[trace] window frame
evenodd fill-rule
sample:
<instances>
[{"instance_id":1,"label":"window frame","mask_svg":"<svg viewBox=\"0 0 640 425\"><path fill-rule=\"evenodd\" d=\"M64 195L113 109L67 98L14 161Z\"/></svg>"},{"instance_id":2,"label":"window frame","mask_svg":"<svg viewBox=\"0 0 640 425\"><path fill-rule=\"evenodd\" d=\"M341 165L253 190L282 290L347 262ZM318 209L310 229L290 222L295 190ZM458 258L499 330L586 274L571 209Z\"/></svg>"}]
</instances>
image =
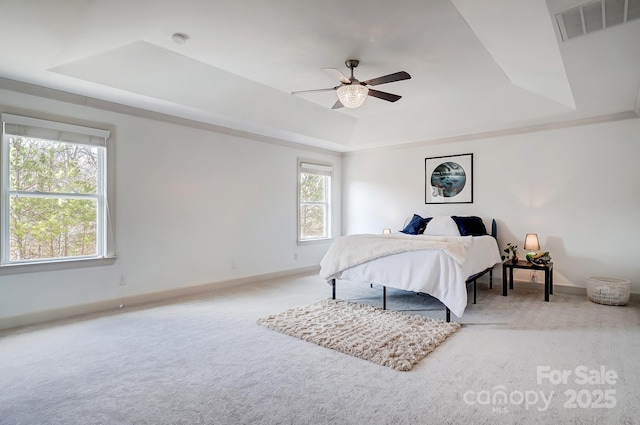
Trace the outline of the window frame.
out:
<instances>
[{"instance_id":1,"label":"window frame","mask_svg":"<svg viewBox=\"0 0 640 425\"><path fill-rule=\"evenodd\" d=\"M299 157L297 165L297 193L296 197L297 201L297 218L296 222L297 230L297 240L298 244L309 244L327 241L332 239L333 216L332 205L332 195L333 175L334 165L323 161L300 159ZM301 228L301 207L303 203L301 199L301 175L305 167L308 169L316 169L321 172L317 173L329 178L325 183L324 202L315 202L312 204L317 204L324 205L325 209L325 220L326 236L317 238L308 238L302 239Z\"/></svg>"},{"instance_id":2,"label":"window frame","mask_svg":"<svg viewBox=\"0 0 640 425\"><path fill-rule=\"evenodd\" d=\"M2 133L0 155L0 275L15 273L66 269L113 264L117 258L115 241L114 204L115 195L114 154L112 135L112 129L100 129L107 126L56 117L32 117L2 112ZM11 125L24 125L28 127L42 128L48 131L70 132L75 134L105 140L99 143L63 140L58 141L98 146L97 193L86 198L96 199L98 212L96 218L97 237L96 244L99 248L96 255L14 261L9 260L10 239L9 200L12 192L9 186L9 137L5 129L7 123ZM81 194L59 194L55 196L45 192L41 197L68 198L85 197ZM34 139L55 141L55 138L41 137L34 135ZM11 136L15 132L8 132ZM32 116L39 114L28 114Z\"/></svg>"}]
</instances>

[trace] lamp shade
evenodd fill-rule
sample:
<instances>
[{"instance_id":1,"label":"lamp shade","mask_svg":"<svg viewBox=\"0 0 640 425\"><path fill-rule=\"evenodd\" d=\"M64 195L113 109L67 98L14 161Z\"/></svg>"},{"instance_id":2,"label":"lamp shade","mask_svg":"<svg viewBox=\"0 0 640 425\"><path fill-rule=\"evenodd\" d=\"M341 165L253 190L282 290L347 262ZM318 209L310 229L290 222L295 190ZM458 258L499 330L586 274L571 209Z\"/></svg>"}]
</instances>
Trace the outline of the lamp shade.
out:
<instances>
[{"instance_id":1,"label":"lamp shade","mask_svg":"<svg viewBox=\"0 0 640 425\"><path fill-rule=\"evenodd\" d=\"M540 249L539 241L538 238L537 234L526 234L524 245L524 249L527 250L535 251Z\"/></svg>"},{"instance_id":2,"label":"lamp shade","mask_svg":"<svg viewBox=\"0 0 640 425\"><path fill-rule=\"evenodd\" d=\"M357 82L354 83L340 86L337 90L337 94L340 101L345 107L350 108L356 108L362 105L366 99L369 89L365 86Z\"/></svg>"}]
</instances>

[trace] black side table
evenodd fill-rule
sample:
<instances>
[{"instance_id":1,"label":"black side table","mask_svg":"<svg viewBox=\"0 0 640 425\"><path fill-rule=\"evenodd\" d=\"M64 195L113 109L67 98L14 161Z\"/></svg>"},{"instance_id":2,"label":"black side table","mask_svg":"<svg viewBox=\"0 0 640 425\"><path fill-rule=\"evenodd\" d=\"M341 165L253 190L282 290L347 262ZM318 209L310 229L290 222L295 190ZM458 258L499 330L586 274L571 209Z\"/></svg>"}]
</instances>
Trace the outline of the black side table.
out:
<instances>
[{"instance_id":1,"label":"black side table","mask_svg":"<svg viewBox=\"0 0 640 425\"><path fill-rule=\"evenodd\" d=\"M525 261L519 261L514 264L511 260L503 261L502 267L503 275L503 296L507 296L507 286L509 283L509 289L513 289L513 270L518 269L539 270L545 272L545 301L549 303L549 294L553 294L553 263L551 262L544 264L536 264ZM509 273L507 276L507 270L508 269Z\"/></svg>"}]
</instances>

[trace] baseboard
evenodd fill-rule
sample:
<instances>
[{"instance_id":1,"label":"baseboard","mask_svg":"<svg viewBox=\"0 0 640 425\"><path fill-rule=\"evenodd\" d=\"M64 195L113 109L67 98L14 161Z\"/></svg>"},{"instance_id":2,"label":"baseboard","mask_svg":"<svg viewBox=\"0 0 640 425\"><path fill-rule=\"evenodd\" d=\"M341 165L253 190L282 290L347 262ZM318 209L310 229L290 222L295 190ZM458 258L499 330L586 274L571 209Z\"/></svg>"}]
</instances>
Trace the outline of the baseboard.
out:
<instances>
[{"instance_id":1,"label":"baseboard","mask_svg":"<svg viewBox=\"0 0 640 425\"><path fill-rule=\"evenodd\" d=\"M564 285L554 284L553 287L554 293L570 294L571 295L587 296L586 287L581 287ZM544 291L544 283L534 282L519 280L515 280L514 287L524 289L530 289ZM630 293L630 302L636 303L640 301L640 294L636 293ZM496 287L502 288L502 279L499 277L493 277L493 286ZM478 281L482 283L482 280ZM484 283L488 283L488 281Z\"/></svg>"},{"instance_id":2,"label":"baseboard","mask_svg":"<svg viewBox=\"0 0 640 425\"><path fill-rule=\"evenodd\" d=\"M319 266L305 267L212 283L150 293L63 308L47 310L23 315L0 318L0 330L7 330L26 326L42 324L88 314L111 312L116 312L123 306L131 307L166 301L173 299L197 295L240 285L250 284L262 281L314 273L319 272ZM586 296L586 288L555 284L553 292L568 294ZM532 289L543 291L544 287L542 283L516 280L514 285L519 288ZM494 276L493 281L494 288L502 288L502 278ZM630 302L636 303L640 302L640 294L632 293L630 297ZM484 279L478 281L482 283Z\"/></svg>"},{"instance_id":3,"label":"baseboard","mask_svg":"<svg viewBox=\"0 0 640 425\"><path fill-rule=\"evenodd\" d=\"M562 285L554 284L553 289L555 293L561 293L566 294L586 296L586 287L581 287ZM514 287L525 289L533 289L537 290L544 291L544 283L540 282L533 282L527 281L515 280Z\"/></svg>"},{"instance_id":4,"label":"baseboard","mask_svg":"<svg viewBox=\"0 0 640 425\"><path fill-rule=\"evenodd\" d=\"M269 280L319 272L319 266L310 266L264 274L206 284L149 293L98 302L42 311L15 316L0 318L0 330L5 330L51 322L88 314L110 312L114 312L125 306L130 307L165 301L178 298L203 294L217 290Z\"/></svg>"}]
</instances>

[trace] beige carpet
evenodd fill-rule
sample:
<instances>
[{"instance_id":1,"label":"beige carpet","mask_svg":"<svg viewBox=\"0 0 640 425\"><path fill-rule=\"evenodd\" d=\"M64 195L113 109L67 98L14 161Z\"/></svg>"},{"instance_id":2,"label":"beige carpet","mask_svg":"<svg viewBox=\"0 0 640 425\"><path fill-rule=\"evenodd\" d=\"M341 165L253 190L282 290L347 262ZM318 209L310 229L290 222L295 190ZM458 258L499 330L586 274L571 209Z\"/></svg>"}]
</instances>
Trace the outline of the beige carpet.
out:
<instances>
[{"instance_id":1,"label":"beige carpet","mask_svg":"<svg viewBox=\"0 0 640 425\"><path fill-rule=\"evenodd\" d=\"M470 303L462 318L452 317L462 328L406 373L296 339L255 324L259 318L328 298L332 288L315 274L221 288L204 295L136 308L126 306L109 314L86 316L41 326L0 332L0 424L93 425L246 425L304 424L313 425L413 425L420 424L501 425L563 425L640 424L640 304L635 300L622 308L592 303L585 297L556 292L547 303L542 291L525 289L520 283L504 298L498 278L492 290L479 283L477 304ZM388 309L436 319L444 319L444 307L437 300L387 289ZM381 307L382 288L338 283L338 299ZM575 369L600 370L602 366L619 376L614 384L581 384ZM616 391L614 408L572 407L573 402L595 401L601 392ZM538 382L538 369L572 372L566 383ZM501 390L509 394L508 404L492 404ZM534 392L540 396L536 405L517 398Z\"/></svg>"},{"instance_id":2,"label":"beige carpet","mask_svg":"<svg viewBox=\"0 0 640 425\"><path fill-rule=\"evenodd\" d=\"M407 371L431 352L449 336L459 329L460 325L454 322L449 323L427 317L382 309L363 304L337 300L326 299L318 302L259 319L257 323L274 330L329 348L401 371Z\"/></svg>"}]
</instances>

